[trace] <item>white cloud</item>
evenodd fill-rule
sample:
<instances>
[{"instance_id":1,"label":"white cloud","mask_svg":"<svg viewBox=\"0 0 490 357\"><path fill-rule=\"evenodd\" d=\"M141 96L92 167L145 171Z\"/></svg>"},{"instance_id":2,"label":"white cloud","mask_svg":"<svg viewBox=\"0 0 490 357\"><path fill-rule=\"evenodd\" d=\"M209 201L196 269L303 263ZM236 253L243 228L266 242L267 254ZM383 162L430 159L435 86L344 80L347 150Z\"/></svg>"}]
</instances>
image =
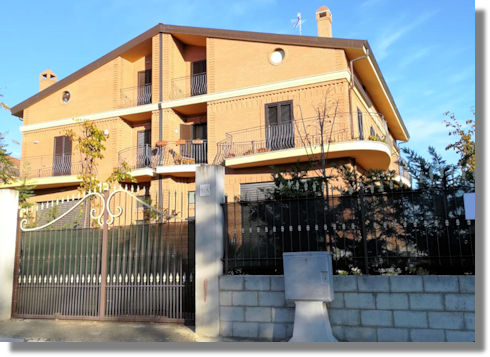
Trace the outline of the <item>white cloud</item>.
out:
<instances>
[{"instance_id":1,"label":"white cloud","mask_svg":"<svg viewBox=\"0 0 490 357\"><path fill-rule=\"evenodd\" d=\"M399 67L405 67L429 55L433 49L432 47L427 47L425 48L419 48L418 50L411 52L400 60L398 63Z\"/></svg>"},{"instance_id":2,"label":"white cloud","mask_svg":"<svg viewBox=\"0 0 490 357\"><path fill-rule=\"evenodd\" d=\"M451 84L455 84L463 81L472 77L475 73L475 69L473 67L469 67L462 70L459 70L456 72L447 77L447 82Z\"/></svg>"},{"instance_id":3,"label":"white cloud","mask_svg":"<svg viewBox=\"0 0 490 357\"><path fill-rule=\"evenodd\" d=\"M379 61L381 60L389 55L388 49L402 37L412 31L435 15L435 12L427 12L429 13L424 13L415 18L412 22L402 25L402 23L405 23L405 16L401 19L389 29L385 33L384 37L377 41L375 46L376 50L376 55Z\"/></svg>"}]
</instances>

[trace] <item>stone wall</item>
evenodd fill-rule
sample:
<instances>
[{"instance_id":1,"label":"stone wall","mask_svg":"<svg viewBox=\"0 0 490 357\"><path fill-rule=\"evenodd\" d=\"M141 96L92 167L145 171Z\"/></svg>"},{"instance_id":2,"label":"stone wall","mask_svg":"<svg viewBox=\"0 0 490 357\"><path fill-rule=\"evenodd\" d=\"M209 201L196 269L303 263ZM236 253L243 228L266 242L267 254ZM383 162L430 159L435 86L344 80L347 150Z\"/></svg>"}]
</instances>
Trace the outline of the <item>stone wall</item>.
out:
<instances>
[{"instance_id":1,"label":"stone wall","mask_svg":"<svg viewBox=\"0 0 490 357\"><path fill-rule=\"evenodd\" d=\"M475 315L474 276L334 276L335 300L327 305L333 332L339 341L367 341L390 342L411 341L416 342L461 341L470 342L475 340L474 323ZM285 341L292 336L294 317L294 303L284 300L284 280L282 276L220 276L220 335L264 340Z\"/></svg>"}]
</instances>

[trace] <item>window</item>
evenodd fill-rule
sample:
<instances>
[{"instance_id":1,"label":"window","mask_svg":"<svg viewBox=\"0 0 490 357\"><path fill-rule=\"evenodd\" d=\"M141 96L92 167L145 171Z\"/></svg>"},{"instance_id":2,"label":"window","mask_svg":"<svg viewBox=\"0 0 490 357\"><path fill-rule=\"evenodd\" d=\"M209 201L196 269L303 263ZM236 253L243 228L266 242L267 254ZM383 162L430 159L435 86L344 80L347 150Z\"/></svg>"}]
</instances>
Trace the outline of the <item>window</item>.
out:
<instances>
[{"instance_id":1,"label":"window","mask_svg":"<svg viewBox=\"0 0 490 357\"><path fill-rule=\"evenodd\" d=\"M370 136L376 136L376 134L374 129L371 125L370 130Z\"/></svg>"},{"instance_id":2,"label":"window","mask_svg":"<svg viewBox=\"0 0 490 357\"><path fill-rule=\"evenodd\" d=\"M294 147L294 136L293 109L293 101L284 101L286 102L281 102L266 104L265 110L266 120L265 141L266 139L265 148L270 149L271 151L285 149Z\"/></svg>"},{"instance_id":3,"label":"window","mask_svg":"<svg viewBox=\"0 0 490 357\"><path fill-rule=\"evenodd\" d=\"M64 91L62 95L62 99L63 103L67 103L70 99L71 95L69 91Z\"/></svg>"},{"instance_id":4,"label":"window","mask_svg":"<svg viewBox=\"0 0 490 357\"><path fill-rule=\"evenodd\" d=\"M152 154L150 144L151 146L151 130L150 129L137 132L137 161L136 159L137 168L150 167L151 163Z\"/></svg>"},{"instance_id":5,"label":"window","mask_svg":"<svg viewBox=\"0 0 490 357\"><path fill-rule=\"evenodd\" d=\"M71 175L71 162L72 146L72 142L70 138L66 136L58 136L54 138L54 142L53 161L52 174L54 176Z\"/></svg>"},{"instance_id":6,"label":"window","mask_svg":"<svg viewBox=\"0 0 490 357\"><path fill-rule=\"evenodd\" d=\"M206 65L206 60L197 61L192 63L191 89L191 96L199 95L207 93L207 88Z\"/></svg>"},{"instance_id":7,"label":"window","mask_svg":"<svg viewBox=\"0 0 490 357\"><path fill-rule=\"evenodd\" d=\"M151 95L152 89L151 85L152 81L152 69L146 69L148 70L138 72L138 77L137 100L137 105L150 104L152 99Z\"/></svg>"},{"instance_id":8,"label":"window","mask_svg":"<svg viewBox=\"0 0 490 357\"><path fill-rule=\"evenodd\" d=\"M269 59L272 64L276 65L280 64L283 60L285 56L285 52L283 49L279 48L273 51L270 56Z\"/></svg>"},{"instance_id":9,"label":"window","mask_svg":"<svg viewBox=\"0 0 490 357\"><path fill-rule=\"evenodd\" d=\"M200 124L196 124L192 125L192 139L203 139L203 140L207 139L207 123L198 123Z\"/></svg>"},{"instance_id":10,"label":"window","mask_svg":"<svg viewBox=\"0 0 490 357\"><path fill-rule=\"evenodd\" d=\"M358 108L357 107L358 120L359 136L359 140L364 140L363 120L363 115L360 109Z\"/></svg>"}]
</instances>

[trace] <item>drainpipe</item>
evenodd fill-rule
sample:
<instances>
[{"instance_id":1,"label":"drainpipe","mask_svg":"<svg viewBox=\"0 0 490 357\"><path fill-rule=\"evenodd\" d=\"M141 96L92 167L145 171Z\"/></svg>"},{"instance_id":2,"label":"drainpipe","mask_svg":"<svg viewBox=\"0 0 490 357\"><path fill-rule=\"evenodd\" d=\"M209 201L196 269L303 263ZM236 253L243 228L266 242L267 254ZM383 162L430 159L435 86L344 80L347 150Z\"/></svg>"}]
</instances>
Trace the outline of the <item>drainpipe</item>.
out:
<instances>
[{"instance_id":1,"label":"drainpipe","mask_svg":"<svg viewBox=\"0 0 490 357\"><path fill-rule=\"evenodd\" d=\"M352 92L354 85L354 77L355 77L353 69L353 63L356 61L363 59L368 58L369 54L369 49L365 49L365 55L353 59L349 61L350 71L351 75L351 79L349 89L349 108L351 127L351 138L354 139L354 131L353 127L354 127L353 121L352 106Z\"/></svg>"},{"instance_id":2,"label":"drainpipe","mask_svg":"<svg viewBox=\"0 0 490 357\"><path fill-rule=\"evenodd\" d=\"M159 36L159 102L158 106L159 112L159 141L163 140L163 115L161 105L162 100L163 102L163 91L162 68L162 34L160 31ZM158 204L162 205L163 197L163 191L162 180L160 176L158 179Z\"/></svg>"}]
</instances>

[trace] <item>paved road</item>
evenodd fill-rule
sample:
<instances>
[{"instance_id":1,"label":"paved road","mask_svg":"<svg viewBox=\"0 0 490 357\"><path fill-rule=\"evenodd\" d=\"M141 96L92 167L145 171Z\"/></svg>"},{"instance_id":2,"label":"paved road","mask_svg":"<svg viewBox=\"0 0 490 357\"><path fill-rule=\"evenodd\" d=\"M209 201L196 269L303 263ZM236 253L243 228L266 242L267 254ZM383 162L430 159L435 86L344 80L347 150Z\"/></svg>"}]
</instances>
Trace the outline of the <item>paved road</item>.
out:
<instances>
[{"instance_id":1,"label":"paved road","mask_svg":"<svg viewBox=\"0 0 490 357\"><path fill-rule=\"evenodd\" d=\"M34 319L26 320L15 320L8 320L0 321L0 342L21 342L25 341L34 342L38 341L77 342L209 342L213 342L199 337L193 332L194 328L178 324L137 323L113 322L74 321L60 320L38 320Z\"/></svg>"}]
</instances>

